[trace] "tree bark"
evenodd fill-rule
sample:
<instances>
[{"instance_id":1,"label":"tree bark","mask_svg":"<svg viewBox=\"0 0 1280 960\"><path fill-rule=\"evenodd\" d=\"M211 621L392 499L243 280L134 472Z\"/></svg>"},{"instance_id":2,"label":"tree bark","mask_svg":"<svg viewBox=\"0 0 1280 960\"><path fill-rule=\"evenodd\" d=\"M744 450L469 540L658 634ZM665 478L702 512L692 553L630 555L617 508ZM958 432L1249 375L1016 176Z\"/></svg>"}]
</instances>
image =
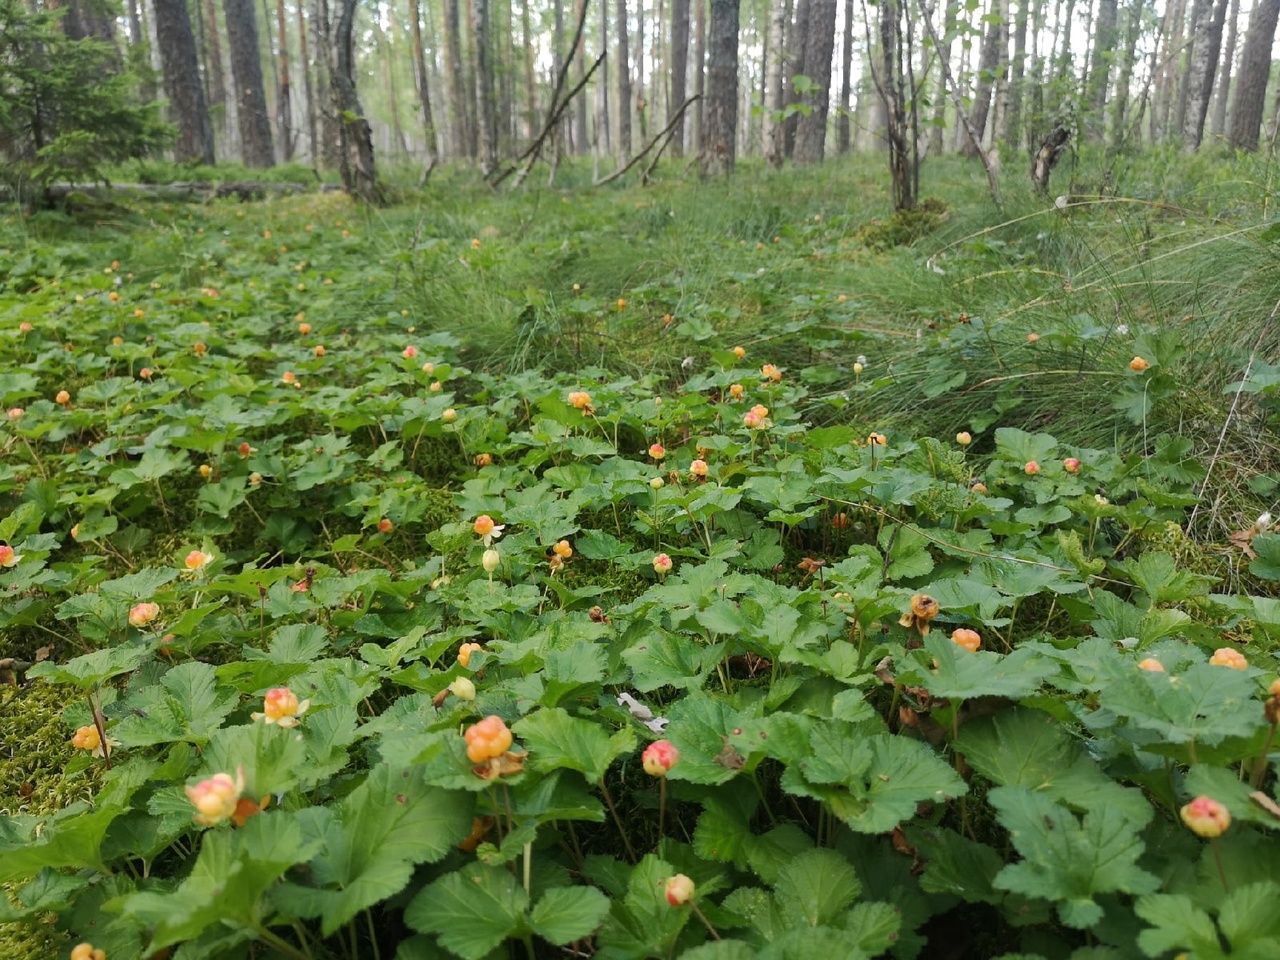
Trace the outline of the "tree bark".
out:
<instances>
[{"instance_id":1,"label":"tree bark","mask_svg":"<svg viewBox=\"0 0 1280 960\"><path fill-rule=\"evenodd\" d=\"M532 33L530 9L530 0L521 0L521 18L524 50L522 52L522 63L524 75L525 97L524 139L532 140L537 130L537 88L535 81L534 61L536 54L536 48Z\"/></svg>"},{"instance_id":2,"label":"tree bark","mask_svg":"<svg viewBox=\"0 0 1280 960\"><path fill-rule=\"evenodd\" d=\"M140 12L140 0L127 0L127 14L129 26L129 50L135 62L149 68L150 58L149 43ZM155 86L149 71L145 70L139 86L139 94L143 102L152 102L156 96Z\"/></svg>"},{"instance_id":3,"label":"tree bark","mask_svg":"<svg viewBox=\"0 0 1280 960\"><path fill-rule=\"evenodd\" d=\"M1127 13L1125 50L1120 60L1115 92L1112 100L1110 141L1113 149L1117 149L1125 142L1129 94L1134 68L1136 64L1137 44L1142 28L1142 17L1145 0L1134 0Z\"/></svg>"},{"instance_id":4,"label":"tree bark","mask_svg":"<svg viewBox=\"0 0 1280 960\"><path fill-rule=\"evenodd\" d=\"M673 104L683 105L686 98L689 37L690 28L689 17L689 0L673 0L671 8L670 38L671 42L671 100ZM685 112L682 106L674 118L668 116L668 122L675 119L670 145L672 156L681 157L684 151Z\"/></svg>"},{"instance_id":5,"label":"tree bark","mask_svg":"<svg viewBox=\"0 0 1280 960\"><path fill-rule=\"evenodd\" d=\"M1015 23L1009 87L1009 105L1005 125L1007 133L1004 141L1011 147L1016 147L1021 138L1022 115L1025 74L1026 45L1030 0L1020 0Z\"/></svg>"},{"instance_id":6,"label":"tree bark","mask_svg":"<svg viewBox=\"0 0 1280 960\"><path fill-rule=\"evenodd\" d=\"M1203 42L1213 10L1213 0L1194 0L1187 21L1187 38L1180 60L1182 67L1179 73L1178 96L1170 134L1180 141L1184 141L1184 135L1188 102L1193 81L1192 75L1195 70L1195 59L1199 51L1205 50Z\"/></svg>"},{"instance_id":7,"label":"tree bark","mask_svg":"<svg viewBox=\"0 0 1280 960\"><path fill-rule=\"evenodd\" d=\"M770 11L769 32L770 57L766 66L766 93L764 119L764 154L769 165L775 169L781 167L784 157L783 128L780 113L784 106L783 88L783 68L785 56L784 35L787 12L787 0L772 0Z\"/></svg>"},{"instance_id":8,"label":"tree bark","mask_svg":"<svg viewBox=\"0 0 1280 960\"><path fill-rule=\"evenodd\" d=\"M312 165L319 165L320 151L317 128L316 94L312 80L312 68L310 57L307 26L304 3L300 2L297 5L297 27L300 55L300 64L304 85L304 94L306 102L306 115L308 130L309 157Z\"/></svg>"},{"instance_id":9,"label":"tree bark","mask_svg":"<svg viewBox=\"0 0 1280 960\"><path fill-rule=\"evenodd\" d=\"M786 74L784 82L784 105L789 106L801 103L804 98L796 90L796 78L804 74L806 59L806 50L810 37L809 25L813 0L796 0L793 22L787 48ZM794 112L784 120L784 149L786 157L793 157L797 130L800 117L798 112Z\"/></svg>"},{"instance_id":10,"label":"tree bark","mask_svg":"<svg viewBox=\"0 0 1280 960\"><path fill-rule=\"evenodd\" d=\"M278 75L277 114L283 159L287 162L293 158L293 140L291 110L290 64L285 0L276 0L277 29L279 42L279 48L277 57L279 66Z\"/></svg>"},{"instance_id":11,"label":"tree bark","mask_svg":"<svg viewBox=\"0 0 1280 960\"><path fill-rule=\"evenodd\" d=\"M615 28L617 35L617 60L615 67L617 78L617 101L616 105L618 138L617 150L620 163L625 163L632 150L631 112L632 100L629 46L629 37L626 0L615 0Z\"/></svg>"},{"instance_id":12,"label":"tree bark","mask_svg":"<svg viewBox=\"0 0 1280 960\"><path fill-rule=\"evenodd\" d=\"M444 50L446 96L448 103L451 154L455 157L469 156L469 112L463 79L461 44L461 27L459 15L458 0L443 0L445 41Z\"/></svg>"},{"instance_id":13,"label":"tree bark","mask_svg":"<svg viewBox=\"0 0 1280 960\"><path fill-rule=\"evenodd\" d=\"M1218 88L1213 107L1211 126L1211 135L1216 139L1221 137L1226 133L1227 110L1236 50L1240 0L1231 0L1229 12L1227 16L1227 39L1219 73Z\"/></svg>"},{"instance_id":14,"label":"tree bark","mask_svg":"<svg viewBox=\"0 0 1280 960\"><path fill-rule=\"evenodd\" d=\"M837 9L837 0L810 0L809 24L802 73L811 81L810 112L799 117L793 158L799 163L811 164L821 162L824 152L830 97L831 67L832 63Z\"/></svg>"},{"instance_id":15,"label":"tree bark","mask_svg":"<svg viewBox=\"0 0 1280 960\"><path fill-rule=\"evenodd\" d=\"M472 35L475 52L474 60L477 79L477 106L479 161L482 175L487 178L497 169L497 130L495 93L490 51L490 25L489 0L472 0Z\"/></svg>"},{"instance_id":16,"label":"tree bark","mask_svg":"<svg viewBox=\"0 0 1280 960\"><path fill-rule=\"evenodd\" d=\"M966 156L975 156L982 148L981 140L985 134L991 106L993 82L999 59L999 26L994 22L989 22L986 27L978 63L978 81L970 119L979 140L976 144L972 138L966 137L962 151Z\"/></svg>"},{"instance_id":17,"label":"tree bark","mask_svg":"<svg viewBox=\"0 0 1280 960\"><path fill-rule=\"evenodd\" d=\"M905 80L901 60L901 34L899 0L880 0L878 5L881 69L876 80L884 107L886 122L886 137L895 211L915 208L916 203L915 180L911 166L912 153L908 145L909 132L904 91Z\"/></svg>"},{"instance_id":18,"label":"tree bark","mask_svg":"<svg viewBox=\"0 0 1280 960\"><path fill-rule=\"evenodd\" d=\"M610 134L608 64L606 57L605 69L602 73L601 81L596 88L595 144L597 161L610 152ZM599 48L602 54L609 50L608 33L608 0L600 0L599 21Z\"/></svg>"},{"instance_id":19,"label":"tree bark","mask_svg":"<svg viewBox=\"0 0 1280 960\"><path fill-rule=\"evenodd\" d=\"M733 172L736 158L736 138L738 103L738 68L739 0L711 0L708 43L707 86L707 104L701 154L701 169L704 176L726 175Z\"/></svg>"},{"instance_id":20,"label":"tree bark","mask_svg":"<svg viewBox=\"0 0 1280 960\"><path fill-rule=\"evenodd\" d=\"M940 63L948 66L948 70L940 70L933 108L933 114L927 150L929 154L939 155L944 151L945 137L946 107L949 94L947 75L949 71L958 4L957 0L945 0L943 34L938 40Z\"/></svg>"},{"instance_id":21,"label":"tree bark","mask_svg":"<svg viewBox=\"0 0 1280 960\"><path fill-rule=\"evenodd\" d=\"M1093 48L1086 92L1087 121L1085 126L1087 138L1092 142L1102 142L1104 127L1103 113L1106 102L1109 76L1114 56L1117 31L1117 0L1100 0L1094 31Z\"/></svg>"},{"instance_id":22,"label":"tree bark","mask_svg":"<svg viewBox=\"0 0 1280 960\"><path fill-rule=\"evenodd\" d=\"M421 29L421 13L419 0L409 0L410 28L415 79L423 123L423 131L426 150L426 159L425 168L428 173L436 165L438 158L438 149L436 141L436 131L429 88L429 80Z\"/></svg>"},{"instance_id":23,"label":"tree bark","mask_svg":"<svg viewBox=\"0 0 1280 960\"><path fill-rule=\"evenodd\" d=\"M205 97L198 70L198 56L185 0L153 0L158 45L163 67L164 85L171 115L179 130L175 144L175 159L181 163L192 162L210 164L214 162L213 136Z\"/></svg>"},{"instance_id":24,"label":"tree bark","mask_svg":"<svg viewBox=\"0 0 1280 960\"><path fill-rule=\"evenodd\" d=\"M694 5L694 51L693 60L694 82L694 93L698 98L693 105L693 125L692 148L696 154L701 154L705 140L704 127L708 106L706 97L707 93L706 44L707 37L706 12L709 0L690 0Z\"/></svg>"},{"instance_id":25,"label":"tree bark","mask_svg":"<svg viewBox=\"0 0 1280 960\"><path fill-rule=\"evenodd\" d=\"M250 167L271 167L274 163L271 129L264 90L256 16L252 0L223 0L236 96L237 116L241 142L241 153L244 164Z\"/></svg>"},{"instance_id":26,"label":"tree bark","mask_svg":"<svg viewBox=\"0 0 1280 960\"><path fill-rule=\"evenodd\" d=\"M333 25L329 76L333 110L339 121L340 149L339 166L343 182L349 193L367 202L380 203L383 197L376 172L371 130L360 103L355 82L353 32L357 0L339 0L338 17Z\"/></svg>"},{"instance_id":27,"label":"tree bark","mask_svg":"<svg viewBox=\"0 0 1280 960\"><path fill-rule=\"evenodd\" d=\"M837 148L839 155L847 154L851 148L852 79L851 77L854 36L853 30L854 8L854 0L845 0L841 70L841 84L837 125Z\"/></svg>"},{"instance_id":28,"label":"tree bark","mask_svg":"<svg viewBox=\"0 0 1280 960\"><path fill-rule=\"evenodd\" d=\"M1233 99L1229 143L1234 149L1251 151L1257 149L1271 62L1271 52L1280 10L1280 0L1258 0L1252 11L1242 53L1235 95Z\"/></svg>"},{"instance_id":29,"label":"tree bark","mask_svg":"<svg viewBox=\"0 0 1280 960\"><path fill-rule=\"evenodd\" d=\"M572 134L574 153L584 153L588 142L587 123L587 105L585 97L579 97L575 103L574 120ZM575 83L581 82L585 72L585 33L578 41L572 53ZM576 0L575 18L580 18L588 0Z\"/></svg>"},{"instance_id":30,"label":"tree bark","mask_svg":"<svg viewBox=\"0 0 1280 960\"><path fill-rule=\"evenodd\" d=\"M1186 82L1187 92L1187 101L1182 132L1184 149L1189 152L1198 149L1202 139L1219 58L1228 0L1217 0L1207 24L1193 26L1194 43Z\"/></svg>"},{"instance_id":31,"label":"tree bark","mask_svg":"<svg viewBox=\"0 0 1280 960\"><path fill-rule=\"evenodd\" d=\"M226 76L222 51L215 0L201 0L197 9L197 16L203 15L205 44L206 48L205 54L207 97L208 106L211 113L221 115L225 123L226 113Z\"/></svg>"}]
</instances>

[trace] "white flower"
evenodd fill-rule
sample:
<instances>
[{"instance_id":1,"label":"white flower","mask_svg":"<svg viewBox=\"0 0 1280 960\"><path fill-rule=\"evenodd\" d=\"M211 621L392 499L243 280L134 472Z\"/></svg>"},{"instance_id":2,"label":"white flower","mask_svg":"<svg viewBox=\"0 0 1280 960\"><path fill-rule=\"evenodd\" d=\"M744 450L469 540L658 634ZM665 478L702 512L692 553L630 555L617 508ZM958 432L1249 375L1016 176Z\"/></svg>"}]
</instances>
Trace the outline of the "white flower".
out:
<instances>
[{"instance_id":1,"label":"white flower","mask_svg":"<svg viewBox=\"0 0 1280 960\"><path fill-rule=\"evenodd\" d=\"M1273 520L1272 516L1269 511L1261 514L1255 522L1255 526L1259 533L1267 531L1272 526Z\"/></svg>"},{"instance_id":2,"label":"white flower","mask_svg":"<svg viewBox=\"0 0 1280 960\"><path fill-rule=\"evenodd\" d=\"M1121 323L1116 326L1115 331L1118 335L1122 336L1126 336L1129 332L1129 328L1127 324Z\"/></svg>"},{"instance_id":3,"label":"white flower","mask_svg":"<svg viewBox=\"0 0 1280 960\"><path fill-rule=\"evenodd\" d=\"M1065 210L1069 204L1069 198L1065 195L1060 195L1055 200L1055 207L1060 210Z\"/></svg>"},{"instance_id":4,"label":"white flower","mask_svg":"<svg viewBox=\"0 0 1280 960\"><path fill-rule=\"evenodd\" d=\"M863 365L865 367L868 361L866 355L858 355L856 359L856 363Z\"/></svg>"}]
</instances>

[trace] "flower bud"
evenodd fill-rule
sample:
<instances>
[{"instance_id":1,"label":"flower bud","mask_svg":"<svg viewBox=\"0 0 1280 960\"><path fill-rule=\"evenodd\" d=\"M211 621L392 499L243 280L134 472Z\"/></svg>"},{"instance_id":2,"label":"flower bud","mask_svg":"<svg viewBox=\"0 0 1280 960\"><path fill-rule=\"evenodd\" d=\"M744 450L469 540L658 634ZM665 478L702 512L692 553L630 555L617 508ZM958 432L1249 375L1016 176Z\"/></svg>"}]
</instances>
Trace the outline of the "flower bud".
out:
<instances>
[{"instance_id":1,"label":"flower bud","mask_svg":"<svg viewBox=\"0 0 1280 960\"><path fill-rule=\"evenodd\" d=\"M458 417L457 411L453 408L448 408L442 412L441 417L442 422L449 424L454 423Z\"/></svg>"},{"instance_id":2,"label":"flower bud","mask_svg":"<svg viewBox=\"0 0 1280 960\"><path fill-rule=\"evenodd\" d=\"M460 700L467 701L473 701L476 696L476 689L473 681L466 677L457 677L448 687L449 692Z\"/></svg>"},{"instance_id":3,"label":"flower bud","mask_svg":"<svg viewBox=\"0 0 1280 960\"><path fill-rule=\"evenodd\" d=\"M669 740L663 739L654 742L648 745L642 754L642 765L646 773L654 777L665 777L670 770L678 763L680 756L678 749Z\"/></svg>"},{"instance_id":4,"label":"flower bud","mask_svg":"<svg viewBox=\"0 0 1280 960\"><path fill-rule=\"evenodd\" d=\"M1231 822L1230 813L1224 805L1210 797L1201 795L1195 798L1180 809L1181 820L1194 833L1202 838L1211 839L1221 836L1228 828Z\"/></svg>"},{"instance_id":5,"label":"flower bud","mask_svg":"<svg viewBox=\"0 0 1280 960\"><path fill-rule=\"evenodd\" d=\"M483 552L482 557L482 566L486 573L491 574L496 571L501 562L501 557L498 549L494 547L490 547Z\"/></svg>"},{"instance_id":6,"label":"flower bud","mask_svg":"<svg viewBox=\"0 0 1280 960\"><path fill-rule=\"evenodd\" d=\"M647 482L652 490L656 491L660 489L666 484L662 477L653 477Z\"/></svg>"},{"instance_id":7,"label":"flower bud","mask_svg":"<svg viewBox=\"0 0 1280 960\"><path fill-rule=\"evenodd\" d=\"M666 880L665 889L665 897L671 907L681 907L687 904L693 899L696 889L694 881L684 874L678 874Z\"/></svg>"}]
</instances>

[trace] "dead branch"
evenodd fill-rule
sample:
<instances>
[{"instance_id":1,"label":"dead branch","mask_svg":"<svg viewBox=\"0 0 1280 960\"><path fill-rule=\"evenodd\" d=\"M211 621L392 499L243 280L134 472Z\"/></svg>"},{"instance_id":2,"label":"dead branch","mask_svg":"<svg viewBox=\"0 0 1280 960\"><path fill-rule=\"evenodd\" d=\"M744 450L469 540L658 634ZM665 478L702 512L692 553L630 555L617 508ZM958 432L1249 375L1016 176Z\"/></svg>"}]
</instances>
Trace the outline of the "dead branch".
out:
<instances>
[{"instance_id":1,"label":"dead branch","mask_svg":"<svg viewBox=\"0 0 1280 960\"><path fill-rule=\"evenodd\" d=\"M659 141L673 132L673 128L677 125L687 108L696 101L700 99L701 95L695 94L686 99L671 118L666 126L648 142L643 149L634 155L620 168L607 176L594 181L592 186L601 186L619 179L648 154Z\"/></svg>"}]
</instances>

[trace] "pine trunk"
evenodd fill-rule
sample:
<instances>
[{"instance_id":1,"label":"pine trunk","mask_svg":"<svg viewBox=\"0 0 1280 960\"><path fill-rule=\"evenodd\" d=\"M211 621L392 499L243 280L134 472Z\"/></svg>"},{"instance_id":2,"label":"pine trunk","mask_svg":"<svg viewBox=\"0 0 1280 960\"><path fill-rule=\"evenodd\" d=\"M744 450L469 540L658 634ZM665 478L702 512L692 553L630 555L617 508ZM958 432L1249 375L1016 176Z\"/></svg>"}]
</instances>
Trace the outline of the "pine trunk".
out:
<instances>
[{"instance_id":1,"label":"pine trunk","mask_svg":"<svg viewBox=\"0 0 1280 960\"><path fill-rule=\"evenodd\" d=\"M805 45L805 58L802 71L812 85L809 101L811 108L808 113L800 117L797 126L794 156L796 162L808 164L821 162L824 152L830 96L830 84L837 9L837 0L810 0L809 35Z\"/></svg>"},{"instance_id":2,"label":"pine trunk","mask_svg":"<svg viewBox=\"0 0 1280 960\"><path fill-rule=\"evenodd\" d=\"M630 156L632 148L631 113L632 100L629 46L629 37L626 0L615 0L615 28L617 35L617 60L615 67L617 78L617 100L616 105L618 138L617 151L621 162L625 162Z\"/></svg>"},{"instance_id":3,"label":"pine trunk","mask_svg":"<svg viewBox=\"0 0 1280 960\"><path fill-rule=\"evenodd\" d=\"M252 0L224 0L224 13L228 37L243 162L247 167L271 167L274 163L271 128L264 90L256 16Z\"/></svg>"},{"instance_id":4,"label":"pine trunk","mask_svg":"<svg viewBox=\"0 0 1280 960\"><path fill-rule=\"evenodd\" d=\"M1227 18L1227 39L1221 62L1220 76L1217 93L1214 101L1211 125L1211 134L1215 139L1223 137L1226 131L1228 99L1230 91L1236 50L1240 0L1230 0L1230 8Z\"/></svg>"},{"instance_id":5,"label":"pine trunk","mask_svg":"<svg viewBox=\"0 0 1280 960\"><path fill-rule=\"evenodd\" d=\"M497 131L496 104L490 45L490 23L489 0L472 0L472 35L476 81L476 110L480 169L483 176L488 178L497 167Z\"/></svg>"},{"instance_id":6,"label":"pine trunk","mask_svg":"<svg viewBox=\"0 0 1280 960\"><path fill-rule=\"evenodd\" d=\"M837 123L837 148L839 155L847 154L851 148L851 138L852 84L851 77L854 36L853 32L854 0L845 0L841 70L841 84Z\"/></svg>"},{"instance_id":7,"label":"pine trunk","mask_svg":"<svg viewBox=\"0 0 1280 960\"><path fill-rule=\"evenodd\" d=\"M300 55L300 65L303 77L308 133L309 156L312 164L316 166L319 162L319 145L317 128L316 95L312 79L312 69L309 52L308 33L304 3L299 2L297 6L297 27Z\"/></svg>"},{"instance_id":8,"label":"pine trunk","mask_svg":"<svg viewBox=\"0 0 1280 960\"><path fill-rule=\"evenodd\" d=\"M208 107L212 115L226 116L227 97L225 72L215 0L208 0L197 6L197 15L203 15L204 28L203 32L206 48L205 55L207 98Z\"/></svg>"},{"instance_id":9,"label":"pine trunk","mask_svg":"<svg viewBox=\"0 0 1280 960\"><path fill-rule=\"evenodd\" d=\"M1280 8L1280 0L1258 0L1251 14L1242 54L1235 94L1233 99L1229 141L1232 148L1251 151L1257 149L1271 64L1271 54Z\"/></svg>"},{"instance_id":10,"label":"pine trunk","mask_svg":"<svg viewBox=\"0 0 1280 960\"><path fill-rule=\"evenodd\" d=\"M706 42L706 11L709 0L690 0L694 5L694 53L693 60L694 82L694 92L700 99L693 105L694 117L692 147L695 153L701 153L705 142L704 129L707 109Z\"/></svg>"},{"instance_id":11,"label":"pine trunk","mask_svg":"<svg viewBox=\"0 0 1280 960\"><path fill-rule=\"evenodd\" d=\"M339 122L340 145L339 166L344 185L351 194L367 202L381 202L382 196L376 173L371 129L359 101L355 79L353 33L357 0L339 0L338 17L333 26L329 76L333 111Z\"/></svg>"},{"instance_id":12,"label":"pine trunk","mask_svg":"<svg viewBox=\"0 0 1280 960\"><path fill-rule=\"evenodd\" d=\"M1007 133L1004 140L1011 147L1016 147L1021 138L1022 117L1025 76L1026 45L1029 14L1030 0L1019 0L1019 7L1015 22L1009 91L1009 106L1005 125Z\"/></svg>"},{"instance_id":13,"label":"pine trunk","mask_svg":"<svg viewBox=\"0 0 1280 960\"><path fill-rule=\"evenodd\" d=\"M707 99L701 156L701 167L704 177L731 174L735 167L738 93L739 0L711 0L706 79Z\"/></svg>"},{"instance_id":14,"label":"pine trunk","mask_svg":"<svg viewBox=\"0 0 1280 960\"><path fill-rule=\"evenodd\" d=\"M279 66L278 75L277 116L284 160L289 162L293 156L293 140L291 110L290 65L285 0L276 0L277 27L279 46L277 57Z\"/></svg>"},{"instance_id":15,"label":"pine trunk","mask_svg":"<svg viewBox=\"0 0 1280 960\"><path fill-rule=\"evenodd\" d=\"M415 80L422 117L427 171L436 165L438 155L435 125L429 88L429 80L421 29L421 13L419 0L409 0L410 30Z\"/></svg>"},{"instance_id":16,"label":"pine trunk","mask_svg":"<svg viewBox=\"0 0 1280 960\"><path fill-rule=\"evenodd\" d=\"M573 128L573 151L579 154L585 152L588 141L587 122L587 100L585 92L576 97ZM574 80L575 84L581 83L585 74L585 52L586 30L572 53ZM582 11L587 0L576 0L575 9L575 24L582 16Z\"/></svg>"},{"instance_id":17,"label":"pine trunk","mask_svg":"<svg viewBox=\"0 0 1280 960\"><path fill-rule=\"evenodd\" d=\"M536 54L536 48L532 33L530 9L530 0L521 0L521 20L523 40L522 63L524 75L525 99L524 139L530 141L537 135L538 127L537 87L535 81L534 61Z\"/></svg>"},{"instance_id":18,"label":"pine trunk","mask_svg":"<svg viewBox=\"0 0 1280 960\"><path fill-rule=\"evenodd\" d=\"M690 30L689 17L690 11L689 0L673 0L671 8L670 38L671 42L671 100L677 110L687 97L687 78L689 35ZM683 114L676 118L669 150L674 157L683 156L685 123Z\"/></svg>"},{"instance_id":19,"label":"pine trunk","mask_svg":"<svg viewBox=\"0 0 1280 960\"><path fill-rule=\"evenodd\" d=\"M177 127L177 136L174 147L175 159L180 163L197 163L212 164L214 160L213 139L207 106L198 68L198 55L185 0L154 0L154 12L158 46L163 68L164 86L171 115Z\"/></svg>"},{"instance_id":20,"label":"pine trunk","mask_svg":"<svg viewBox=\"0 0 1280 960\"><path fill-rule=\"evenodd\" d=\"M784 82L784 101L786 106L798 104L804 99L796 90L795 81L797 76L803 75L806 58L806 49L810 37L809 24L813 0L796 0L795 15L787 51L786 76ZM797 130L800 117L797 111L784 120L784 144L785 154L788 158L793 157Z\"/></svg>"}]
</instances>

